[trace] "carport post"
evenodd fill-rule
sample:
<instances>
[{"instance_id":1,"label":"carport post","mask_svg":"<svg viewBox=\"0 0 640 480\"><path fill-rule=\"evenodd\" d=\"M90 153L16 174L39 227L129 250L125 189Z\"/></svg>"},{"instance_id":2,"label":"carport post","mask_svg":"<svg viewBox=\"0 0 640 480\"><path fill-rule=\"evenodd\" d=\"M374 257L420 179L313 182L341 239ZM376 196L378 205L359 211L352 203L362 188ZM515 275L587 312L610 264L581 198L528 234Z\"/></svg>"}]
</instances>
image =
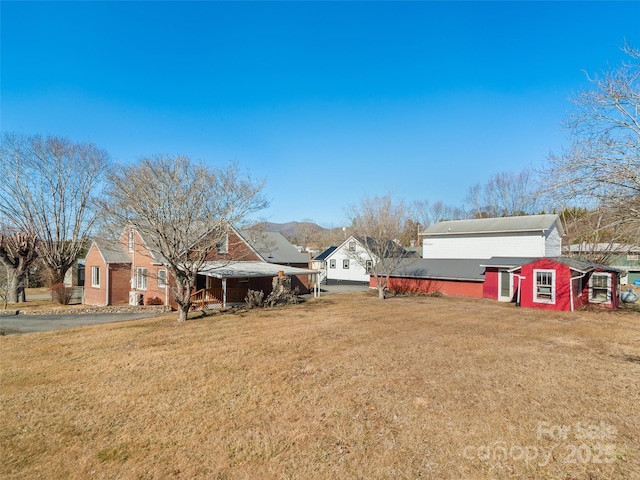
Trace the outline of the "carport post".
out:
<instances>
[{"instance_id":1,"label":"carport post","mask_svg":"<svg viewBox=\"0 0 640 480\"><path fill-rule=\"evenodd\" d=\"M227 299L227 278L225 277L222 278L223 299L223 307L226 307Z\"/></svg>"}]
</instances>

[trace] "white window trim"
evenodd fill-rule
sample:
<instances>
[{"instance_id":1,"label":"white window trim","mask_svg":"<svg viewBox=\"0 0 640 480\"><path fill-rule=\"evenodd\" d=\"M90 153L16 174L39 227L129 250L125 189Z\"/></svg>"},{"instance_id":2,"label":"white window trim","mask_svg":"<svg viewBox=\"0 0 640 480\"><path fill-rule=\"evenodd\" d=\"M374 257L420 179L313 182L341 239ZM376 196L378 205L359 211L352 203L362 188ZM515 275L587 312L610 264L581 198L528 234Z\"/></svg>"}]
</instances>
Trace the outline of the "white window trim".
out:
<instances>
[{"instance_id":1,"label":"white window trim","mask_svg":"<svg viewBox=\"0 0 640 480\"><path fill-rule=\"evenodd\" d=\"M224 234L226 235L217 243L216 250L218 254L225 254L229 253L229 238L228 234Z\"/></svg>"},{"instance_id":2,"label":"white window trim","mask_svg":"<svg viewBox=\"0 0 640 480\"><path fill-rule=\"evenodd\" d=\"M556 281L556 271L552 269L533 269L533 302L537 303L554 304L556 303L556 290L557 286ZM537 280L537 273L551 273L551 299L538 298Z\"/></svg>"},{"instance_id":3,"label":"white window trim","mask_svg":"<svg viewBox=\"0 0 640 480\"><path fill-rule=\"evenodd\" d=\"M329 264L331 269L335 269L336 267L336 261L335 259L331 259Z\"/></svg>"},{"instance_id":4,"label":"white window trim","mask_svg":"<svg viewBox=\"0 0 640 480\"><path fill-rule=\"evenodd\" d=\"M349 269L350 268L349 265L349 259L343 259L343 267L341 268L345 269Z\"/></svg>"},{"instance_id":5,"label":"white window trim","mask_svg":"<svg viewBox=\"0 0 640 480\"><path fill-rule=\"evenodd\" d=\"M167 285L167 270L165 269L159 269L158 272L157 276L158 280L158 287L161 288L165 288Z\"/></svg>"},{"instance_id":6,"label":"white window trim","mask_svg":"<svg viewBox=\"0 0 640 480\"><path fill-rule=\"evenodd\" d=\"M100 286L100 267L98 266L92 266L91 269L91 286L94 287L99 288Z\"/></svg>"},{"instance_id":7,"label":"white window trim","mask_svg":"<svg viewBox=\"0 0 640 480\"><path fill-rule=\"evenodd\" d=\"M612 274L605 272L594 272L589 279L589 303L611 304L612 300ZM593 280L594 276L598 276L607 277L607 299L603 301L604 300L598 300L593 297Z\"/></svg>"},{"instance_id":8,"label":"white window trim","mask_svg":"<svg viewBox=\"0 0 640 480\"><path fill-rule=\"evenodd\" d=\"M147 268L141 267L137 267L136 272L136 281L137 289L140 290L147 290L147 283L148 273Z\"/></svg>"}]
</instances>

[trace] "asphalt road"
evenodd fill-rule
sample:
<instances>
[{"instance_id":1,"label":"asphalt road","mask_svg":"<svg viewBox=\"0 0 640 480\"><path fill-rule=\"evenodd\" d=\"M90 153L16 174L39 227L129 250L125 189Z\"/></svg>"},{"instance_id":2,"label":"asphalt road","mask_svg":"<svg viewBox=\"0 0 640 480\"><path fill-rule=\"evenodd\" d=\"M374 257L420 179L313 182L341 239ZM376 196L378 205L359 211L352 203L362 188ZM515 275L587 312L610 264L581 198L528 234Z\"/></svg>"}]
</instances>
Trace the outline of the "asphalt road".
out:
<instances>
[{"instance_id":1,"label":"asphalt road","mask_svg":"<svg viewBox=\"0 0 640 480\"><path fill-rule=\"evenodd\" d=\"M95 314L49 315L0 315L0 334L8 335L56 330L74 328L90 325L134 320L155 317L160 314L156 313L139 313Z\"/></svg>"},{"instance_id":2,"label":"asphalt road","mask_svg":"<svg viewBox=\"0 0 640 480\"><path fill-rule=\"evenodd\" d=\"M126 321L155 317L159 313L128 313L108 314L81 314L59 315L12 315L0 314L0 334L6 335L48 331L81 327L83 326ZM369 287L365 285L344 285L322 285L320 296L348 293L369 291ZM50 294L29 295L28 299L32 300L38 298L49 298Z\"/></svg>"}]
</instances>

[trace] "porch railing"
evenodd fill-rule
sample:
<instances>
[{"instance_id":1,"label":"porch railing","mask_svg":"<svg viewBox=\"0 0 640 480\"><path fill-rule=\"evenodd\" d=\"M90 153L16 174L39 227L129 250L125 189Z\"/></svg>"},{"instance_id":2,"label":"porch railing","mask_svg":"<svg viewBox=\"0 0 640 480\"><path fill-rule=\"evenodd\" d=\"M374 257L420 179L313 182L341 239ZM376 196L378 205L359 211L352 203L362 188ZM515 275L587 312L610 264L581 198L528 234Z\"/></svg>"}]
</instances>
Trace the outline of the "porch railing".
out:
<instances>
[{"instance_id":1,"label":"porch railing","mask_svg":"<svg viewBox=\"0 0 640 480\"><path fill-rule=\"evenodd\" d=\"M201 310L218 309L223 306L224 292L222 288L211 288L207 289L201 289L191 295L191 305L192 310ZM248 290L247 288L226 288L226 304L237 303L244 303Z\"/></svg>"}]
</instances>

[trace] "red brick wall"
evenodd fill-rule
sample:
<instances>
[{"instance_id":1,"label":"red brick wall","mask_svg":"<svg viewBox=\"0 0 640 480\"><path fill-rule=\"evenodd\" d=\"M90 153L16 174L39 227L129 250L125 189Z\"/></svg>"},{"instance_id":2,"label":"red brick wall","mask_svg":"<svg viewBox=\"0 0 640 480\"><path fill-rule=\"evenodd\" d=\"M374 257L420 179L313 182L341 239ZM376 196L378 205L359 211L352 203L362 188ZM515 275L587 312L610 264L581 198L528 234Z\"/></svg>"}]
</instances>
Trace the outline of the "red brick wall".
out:
<instances>
[{"instance_id":1,"label":"red brick wall","mask_svg":"<svg viewBox=\"0 0 640 480\"><path fill-rule=\"evenodd\" d=\"M131 270L129 264L111 264L109 267L109 277L110 292L109 305L125 305L129 303L130 279L130 274Z\"/></svg>"},{"instance_id":2,"label":"red brick wall","mask_svg":"<svg viewBox=\"0 0 640 480\"><path fill-rule=\"evenodd\" d=\"M95 244L92 244L86 256L85 265L84 303L88 305L102 306L107 304L107 296L106 265L100 253ZM100 287L91 287L92 275L92 267L98 266L100 270Z\"/></svg>"},{"instance_id":3,"label":"red brick wall","mask_svg":"<svg viewBox=\"0 0 640 480\"><path fill-rule=\"evenodd\" d=\"M144 304L153 297L159 298L163 305L167 303L167 288L158 286L158 272L161 270L167 270L164 265L153 264L158 261L154 259L146 244L137 231L134 231L134 251L130 253L128 240L129 236L129 229L125 229L121 238L121 242L132 259L131 268L128 275L128 278L124 279L124 274L118 276L117 280L119 287L127 290L127 303L130 290L134 291L142 295ZM146 289L142 288L138 290L137 279L138 268L147 268L147 281ZM112 289L116 288L115 282Z\"/></svg>"}]
</instances>

